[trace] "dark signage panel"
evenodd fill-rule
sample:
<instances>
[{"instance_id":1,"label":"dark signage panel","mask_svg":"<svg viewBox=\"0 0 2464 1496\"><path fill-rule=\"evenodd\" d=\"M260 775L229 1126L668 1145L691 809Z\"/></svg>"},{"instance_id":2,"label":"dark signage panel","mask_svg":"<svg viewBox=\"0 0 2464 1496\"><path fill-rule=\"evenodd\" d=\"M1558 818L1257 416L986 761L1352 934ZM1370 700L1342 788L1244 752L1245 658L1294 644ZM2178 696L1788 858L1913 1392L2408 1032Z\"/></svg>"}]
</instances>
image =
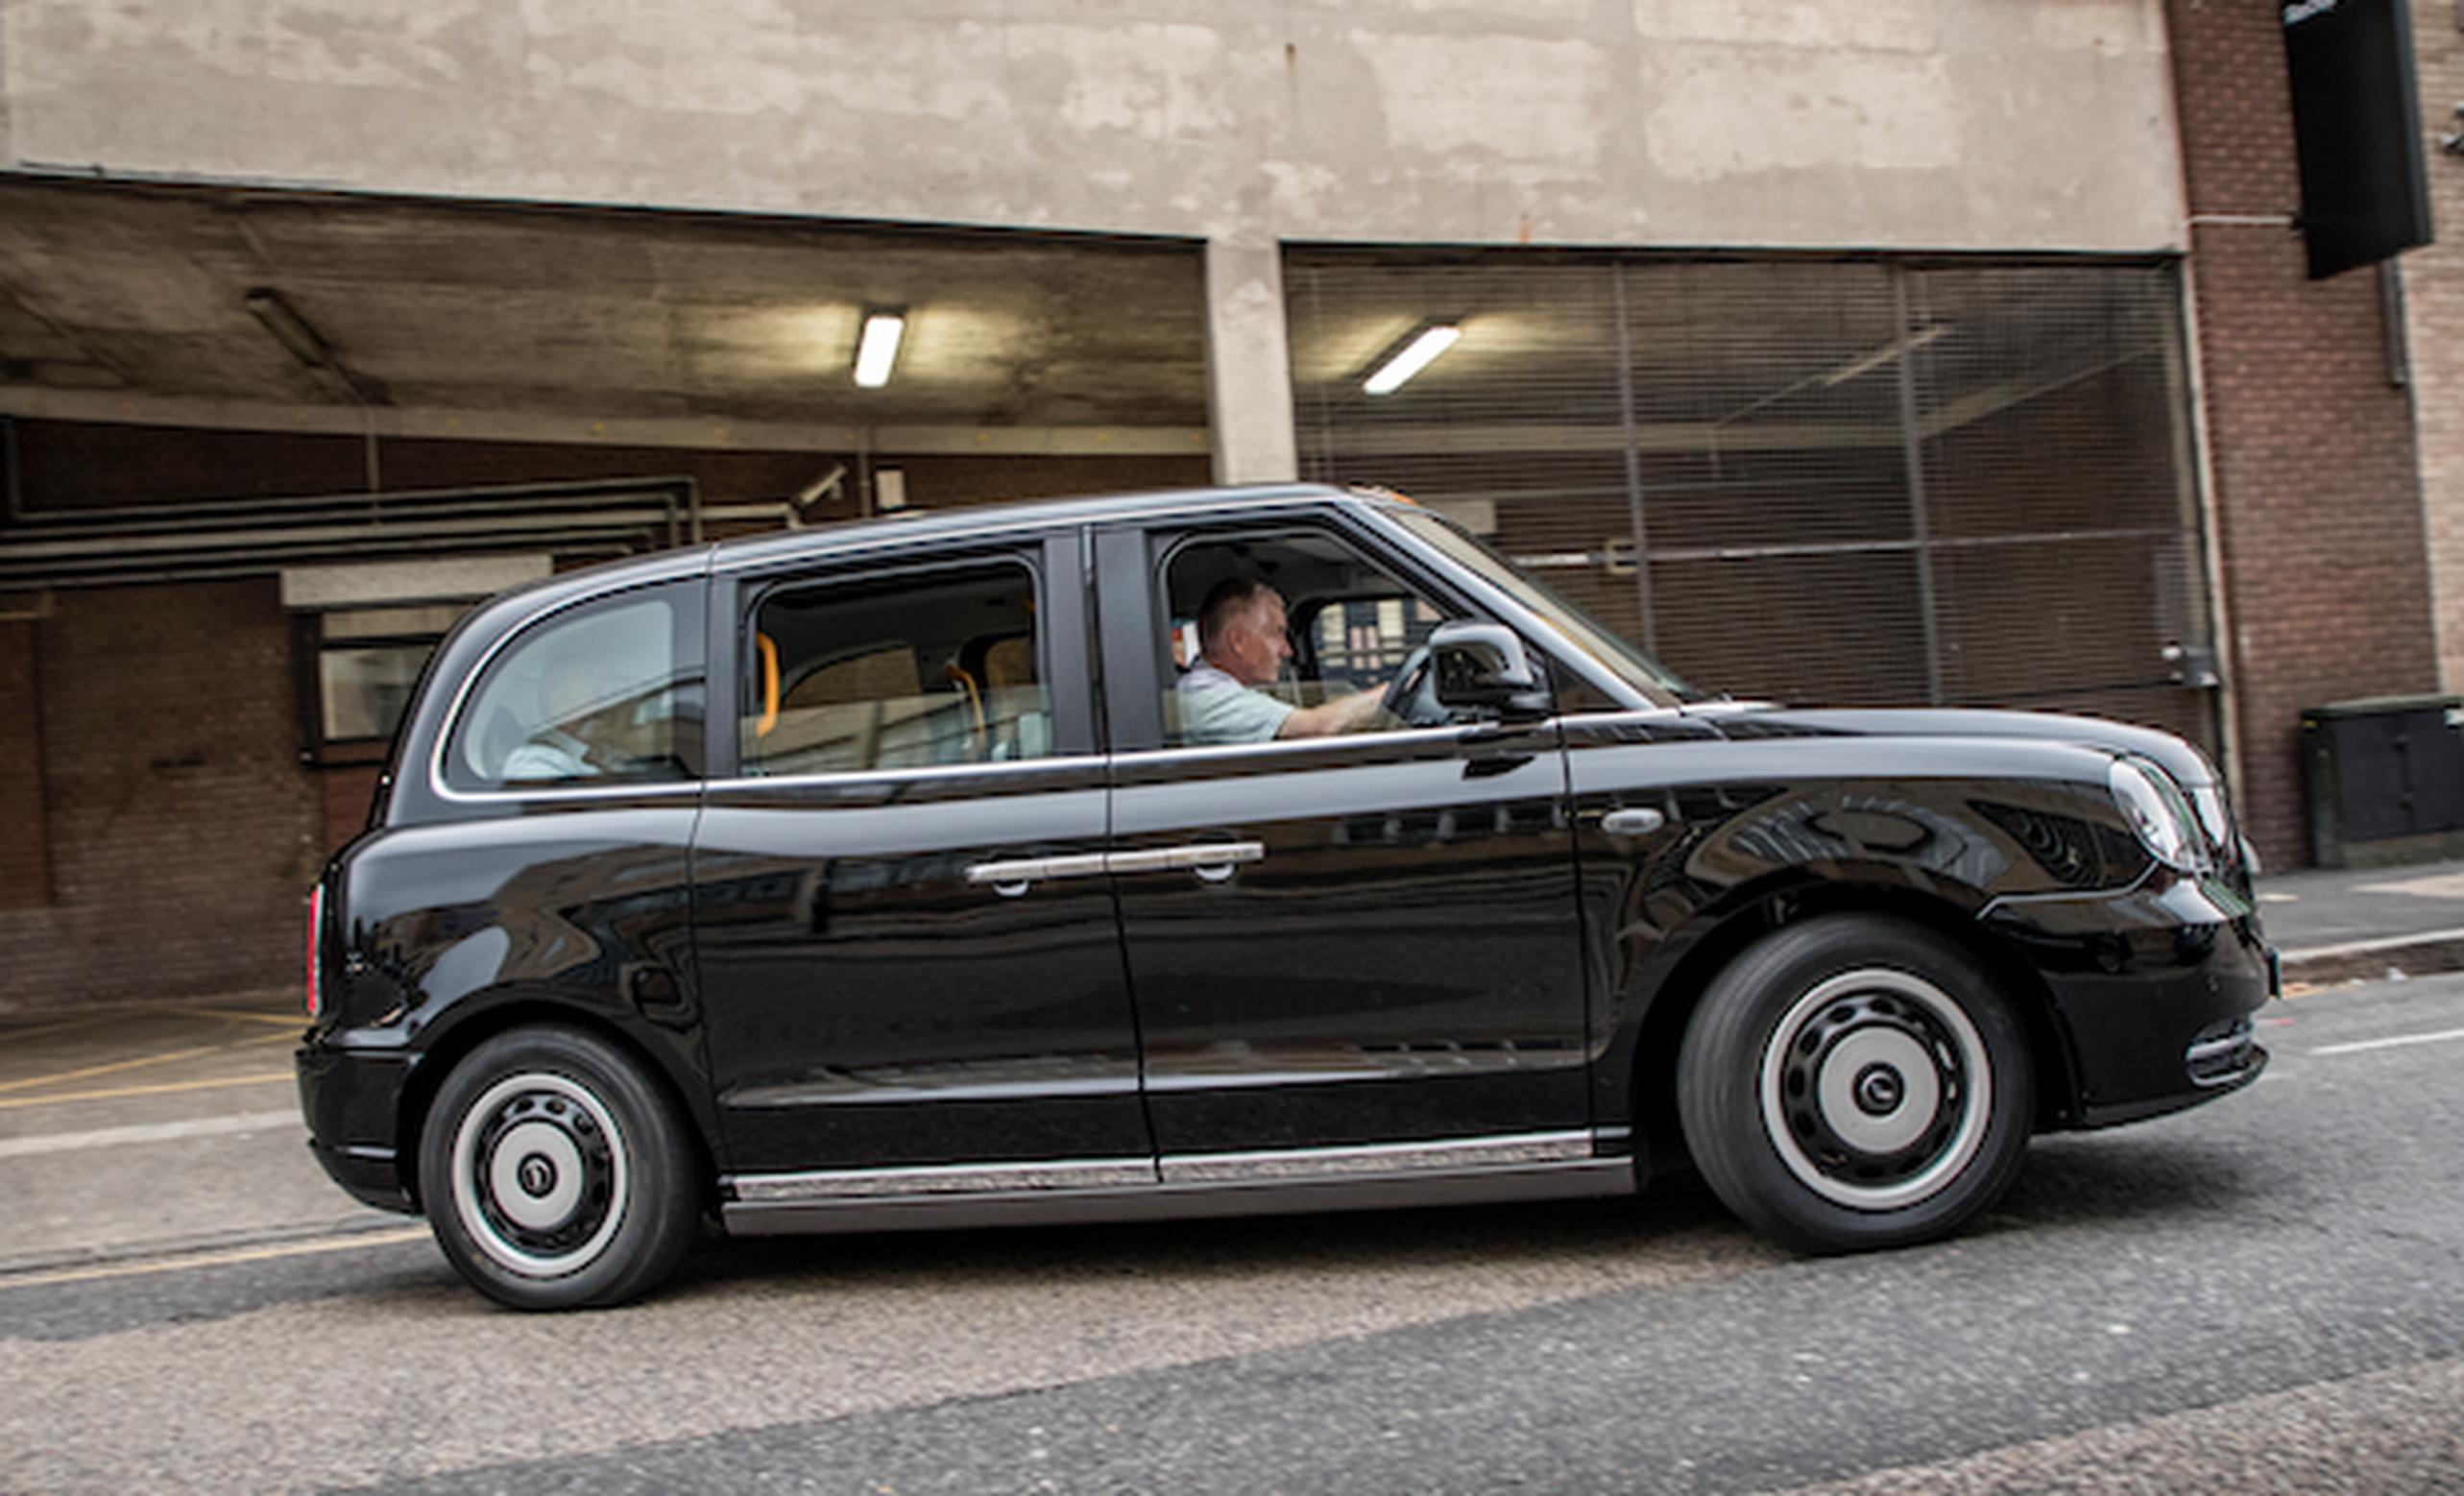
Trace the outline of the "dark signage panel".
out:
<instances>
[{"instance_id":1,"label":"dark signage panel","mask_svg":"<svg viewBox=\"0 0 2464 1496\"><path fill-rule=\"evenodd\" d=\"M2404 0L2284 0L2281 7L2290 78L2303 197L2302 221L2311 278L2322 278L2431 242L2432 232L2407 17Z\"/></svg>"}]
</instances>

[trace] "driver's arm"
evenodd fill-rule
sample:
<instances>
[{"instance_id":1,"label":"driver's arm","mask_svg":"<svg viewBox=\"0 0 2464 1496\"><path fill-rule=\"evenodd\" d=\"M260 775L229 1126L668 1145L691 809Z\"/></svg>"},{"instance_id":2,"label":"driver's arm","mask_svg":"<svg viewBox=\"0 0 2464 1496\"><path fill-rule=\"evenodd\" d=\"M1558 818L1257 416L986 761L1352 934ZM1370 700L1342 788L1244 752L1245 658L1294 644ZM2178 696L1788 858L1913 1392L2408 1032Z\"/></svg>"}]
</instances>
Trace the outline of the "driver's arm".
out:
<instances>
[{"instance_id":1,"label":"driver's arm","mask_svg":"<svg viewBox=\"0 0 2464 1496\"><path fill-rule=\"evenodd\" d=\"M1296 709L1285 717L1276 735L1280 739L1324 736L1358 730L1365 726L1378 714L1385 692L1372 689L1332 699L1314 707Z\"/></svg>"}]
</instances>

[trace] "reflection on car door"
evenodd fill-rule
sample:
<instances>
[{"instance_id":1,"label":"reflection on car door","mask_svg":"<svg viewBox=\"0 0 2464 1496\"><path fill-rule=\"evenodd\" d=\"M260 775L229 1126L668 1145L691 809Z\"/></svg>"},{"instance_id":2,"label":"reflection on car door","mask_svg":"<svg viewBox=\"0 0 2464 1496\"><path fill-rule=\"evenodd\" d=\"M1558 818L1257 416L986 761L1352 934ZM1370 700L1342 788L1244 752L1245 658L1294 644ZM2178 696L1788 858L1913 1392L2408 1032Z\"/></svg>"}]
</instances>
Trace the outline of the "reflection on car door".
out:
<instances>
[{"instance_id":1,"label":"reflection on car door","mask_svg":"<svg viewBox=\"0 0 2464 1496\"><path fill-rule=\"evenodd\" d=\"M1102 760L1095 754L1075 534L1011 548L908 560L890 569L721 578L738 664L730 683L737 734L728 774L712 782L695 855L696 925L714 1090L740 1198L1036 1186L1048 1169L1076 1184L1151 1183L1151 1146L1138 1095L1136 1047L1108 888L1101 877L1036 883L1030 897L1009 897L972 873L1027 859L1101 858L1106 830Z\"/></svg>"},{"instance_id":2,"label":"reflection on car door","mask_svg":"<svg viewBox=\"0 0 2464 1496\"><path fill-rule=\"evenodd\" d=\"M1590 1154L1583 1045L1585 1006L1562 757L1553 727L1436 728L1237 746L1164 749L1151 682L1164 681L1168 625L1153 598L1162 538L1125 527L1098 535L1108 716L1114 733L1114 879L1145 1056L1147 1103L1166 1183L1375 1169L1527 1163Z\"/></svg>"}]
</instances>

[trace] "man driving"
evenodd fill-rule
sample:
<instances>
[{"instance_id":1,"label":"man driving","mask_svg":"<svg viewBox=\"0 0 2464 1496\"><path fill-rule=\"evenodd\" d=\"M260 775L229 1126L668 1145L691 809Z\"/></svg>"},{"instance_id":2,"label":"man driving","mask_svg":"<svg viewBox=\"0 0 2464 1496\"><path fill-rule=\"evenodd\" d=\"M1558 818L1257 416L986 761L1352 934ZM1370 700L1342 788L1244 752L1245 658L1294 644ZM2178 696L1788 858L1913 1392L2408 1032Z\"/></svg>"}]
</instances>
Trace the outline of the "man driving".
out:
<instances>
[{"instance_id":1,"label":"man driving","mask_svg":"<svg viewBox=\"0 0 2464 1496\"><path fill-rule=\"evenodd\" d=\"M1182 677L1176 687L1182 739L1195 744L1239 743L1331 735L1365 727L1379 712L1384 692L1367 690L1334 698L1314 707L1296 707L1261 689L1274 682L1292 652L1287 634L1286 602L1273 588L1254 578L1234 577L1219 583L1208 591L1197 613L1200 658Z\"/></svg>"}]
</instances>

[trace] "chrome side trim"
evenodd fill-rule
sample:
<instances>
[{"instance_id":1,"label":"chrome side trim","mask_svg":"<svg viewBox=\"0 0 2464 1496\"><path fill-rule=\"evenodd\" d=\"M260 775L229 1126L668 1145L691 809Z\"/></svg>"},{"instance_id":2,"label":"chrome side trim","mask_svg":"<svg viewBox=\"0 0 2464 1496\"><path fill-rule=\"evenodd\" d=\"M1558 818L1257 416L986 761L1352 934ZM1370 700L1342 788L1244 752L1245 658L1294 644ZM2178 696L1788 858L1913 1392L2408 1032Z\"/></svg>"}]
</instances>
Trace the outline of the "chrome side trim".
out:
<instances>
[{"instance_id":1,"label":"chrome side trim","mask_svg":"<svg viewBox=\"0 0 2464 1496\"><path fill-rule=\"evenodd\" d=\"M1417 742L1437 745L1458 742L1473 729L1466 726L1439 726L1341 734L1329 736L1269 739L1265 742L1195 745L1123 751L1115 756L1122 765L1235 762L1247 760L1308 759L1373 745L1391 745Z\"/></svg>"},{"instance_id":2,"label":"chrome side trim","mask_svg":"<svg viewBox=\"0 0 2464 1496\"><path fill-rule=\"evenodd\" d=\"M1635 1193L1639 1183L1631 1157L1600 1157L1555 1163L1384 1174L1330 1176L1242 1184L1150 1184L1134 1187L724 1203L721 1214L728 1231L738 1235L836 1234L882 1231L1149 1220L1589 1198Z\"/></svg>"},{"instance_id":3,"label":"chrome side trim","mask_svg":"<svg viewBox=\"0 0 2464 1496\"><path fill-rule=\"evenodd\" d=\"M1156 1178L1155 1165L1147 1158L839 1170L739 1175L721 1181L737 1200L748 1202L876 1198L889 1196L1006 1194L1152 1186Z\"/></svg>"},{"instance_id":4,"label":"chrome side trim","mask_svg":"<svg viewBox=\"0 0 2464 1496\"><path fill-rule=\"evenodd\" d=\"M930 782L939 780L1017 776L1036 772L1056 774L1099 769L1107 761L1101 755L1072 755L967 763L915 766L904 768L732 777L706 781L708 789L714 794L776 788L820 787Z\"/></svg>"},{"instance_id":5,"label":"chrome side trim","mask_svg":"<svg viewBox=\"0 0 2464 1496\"><path fill-rule=\"evenodd\" d=\"M1135 1186L1273 1184L1317 1179L1447 1172L1589 1161L1595 1150L1588 1129L1558 1132L1328 1147L1167 1155L1160 1162L1143 1158L1084 1159L854 1169L737 1175L725 1181L737 1199L747 1202L1091 1189Z\"/></svg>"},{"instance_id":6,"label":"chrome side trim","mask_svg":"<svg viewBox=\"0 0 2464 1496\"><path fill-rule=\"evenodd\" d=\"M1586 1129L1554 1133L1321 1148L1168 1155L1159 1160L1161 1176L1166 1184L1224 1184L1520 1166L1584 1160L1593 1156L1593 1139Z\"/></svg>"}]
</instances>

